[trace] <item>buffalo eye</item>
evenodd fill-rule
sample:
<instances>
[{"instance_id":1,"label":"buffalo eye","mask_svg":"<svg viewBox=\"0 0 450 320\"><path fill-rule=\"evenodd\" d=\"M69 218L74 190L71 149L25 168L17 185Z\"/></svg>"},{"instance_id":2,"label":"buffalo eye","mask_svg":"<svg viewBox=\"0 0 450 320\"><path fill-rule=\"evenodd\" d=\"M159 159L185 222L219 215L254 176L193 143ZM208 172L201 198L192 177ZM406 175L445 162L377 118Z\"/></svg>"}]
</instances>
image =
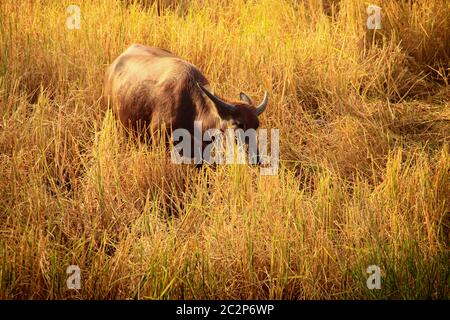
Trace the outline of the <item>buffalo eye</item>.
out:
<instances>
[{"instance_id":1,"label":"buffalo eye","mask_svg":"<svg viewBox=\"0 0 450 320\"><path fill-rule=\"evenodd\" d=\"M243 123L244 122L238 121L240 120L235 120L233 123L234 126L241 129L245 129L245 127Z\"/></svg>"}]
</instances>

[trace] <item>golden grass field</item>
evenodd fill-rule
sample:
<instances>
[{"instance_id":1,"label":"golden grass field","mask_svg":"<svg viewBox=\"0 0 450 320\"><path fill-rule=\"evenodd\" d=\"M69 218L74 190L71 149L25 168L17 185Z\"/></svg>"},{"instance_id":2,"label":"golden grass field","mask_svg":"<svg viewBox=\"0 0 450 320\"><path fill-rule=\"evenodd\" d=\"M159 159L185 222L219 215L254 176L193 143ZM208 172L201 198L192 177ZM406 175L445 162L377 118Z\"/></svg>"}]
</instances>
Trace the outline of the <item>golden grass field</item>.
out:
<instances>
[{"instance_id":1,"label":"golden grass field","mask_svg":"<svg viewBox=\"0 0 450 320\"><path fill-rule=\"evenodd\" d=\"M299 1L287 0L123 1L1 0L0 11L0 299L448 299L450 279L449 256L450 192L450 109L449 105L450 7L446 0L392 1ZM151 147L126 137L112 113L101 101L104 69L132 43L164 47L198 66L222 96L237 98L241 89L259 102L265 89L271 94L268 110L261 116L262 128L280 130L280 170L275 176L260 176L257 166L237 165L197 168L172 164L164 148L157 144ZM376 4L382 8L382 30L367 30L367 5ZM81 29L66 28L67 6L76 3L81 8ZM78 265L81 270L81 290L69 290L66 285L68 265ZM369 290L366 285L368 265L381 267L381 289Z\"/></svg>"}]
</instances>

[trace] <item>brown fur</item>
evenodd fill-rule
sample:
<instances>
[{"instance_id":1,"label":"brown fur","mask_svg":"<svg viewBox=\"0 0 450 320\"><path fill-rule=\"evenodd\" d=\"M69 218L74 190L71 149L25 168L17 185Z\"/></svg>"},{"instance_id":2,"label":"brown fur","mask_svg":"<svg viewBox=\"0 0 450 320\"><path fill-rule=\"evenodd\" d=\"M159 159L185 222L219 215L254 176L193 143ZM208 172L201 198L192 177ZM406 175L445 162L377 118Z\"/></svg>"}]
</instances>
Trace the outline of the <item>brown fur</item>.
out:
<instances>
[{"instance_id":1,"label":"brown fur","mask_svg":"<svg viewBox=\"0 0 450 320\"><path fill-rule=\"evenodd\" d=\"M209 87L209 82L197 67L166 50L158 48L152 48L136 44L131 46L112 63L107 70L104 83L104 97L113 107L123 125L130 129L136 130L141 126L147 128L149 133L153 133L164 123L173 130L183 128L193 133L194 121L202 121L203 131L212 128L224 129L225 126L238 122L246 129L251 128L255 129L260 125L253 106L242 101L233 103L237 107L237 111L232 118L224 119L220 118L214 105L197 86L196 81L205 87Z\"/></svg>"}]
</instances>

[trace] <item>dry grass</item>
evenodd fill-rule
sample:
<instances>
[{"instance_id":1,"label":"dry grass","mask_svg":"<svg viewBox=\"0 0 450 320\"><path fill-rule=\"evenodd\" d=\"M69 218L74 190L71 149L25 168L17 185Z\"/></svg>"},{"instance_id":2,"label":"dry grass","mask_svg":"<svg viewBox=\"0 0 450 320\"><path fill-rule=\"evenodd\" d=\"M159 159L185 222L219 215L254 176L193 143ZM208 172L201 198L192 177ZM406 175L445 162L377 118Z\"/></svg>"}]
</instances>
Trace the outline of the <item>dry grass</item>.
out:
<instances>
[{"instance_id":1,"label":"dry grass","mask_svg":"<svg viewBox=\"0 0 450 320\"><path fill-rule=\"evenodd\" d=\"M5 299L174 299L181 298L204 299L244 299L449 298L450 124L448 73L449 69L450 10L447 1L373 1L382 7L382 29L376 32L366 30L366 1L318 1L266 0L160 1L158 7L150 1L79 1L82 15L81 30L65 29L66 8L71 2L44 0L22 1L2 0L0 6L0 298ZM258 98L266 88L271 95L270 107L262 118L264 128L279 128L282 164L277 176L259 176L257 168L239 165L197 169L172 164L160 146L149 147L125 138L111 113L100 102L101 84L106 66L132 42L167 48L200 67L218 92L235 97L241 89ZM82 288L77 291L66 289L66 267L72 264L81 266ZM366 289L366 268L373 263L382 269L382 290Z\"/></svg>"}]
</instances>

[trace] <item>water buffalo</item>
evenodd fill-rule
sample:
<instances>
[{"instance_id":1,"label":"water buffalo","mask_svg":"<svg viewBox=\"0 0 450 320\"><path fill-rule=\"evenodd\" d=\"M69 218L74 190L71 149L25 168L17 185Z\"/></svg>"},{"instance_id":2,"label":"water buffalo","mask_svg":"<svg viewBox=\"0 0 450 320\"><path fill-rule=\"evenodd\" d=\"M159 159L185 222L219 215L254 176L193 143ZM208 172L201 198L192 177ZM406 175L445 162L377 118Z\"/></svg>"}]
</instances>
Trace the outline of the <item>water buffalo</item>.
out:
<instances>
[{"instance_id":1,"label":"water buffalo","mask_svg":"<svg viewBox=\"0 0 450 320\"><path fill-rule=\"evenodd\" d=\"M172 53L163 49L134 44L117 57L107 70L104 83L104 96L114 108L122 124L129 129L137 130L144 127L147 132L152 133L159 129L163 123L172 130L182 128L194 133L194 121L201 121L203 131L213 128L222 130L226 128L257 129L259 125L258 117L266 108L268 104L268 95L266 91L263 100L258 106L254 106L251 99L244 93L240 92L240 101L229 101L219 97L213 93L206 78L197 67Z\"/></svg>"}]
</instances>

